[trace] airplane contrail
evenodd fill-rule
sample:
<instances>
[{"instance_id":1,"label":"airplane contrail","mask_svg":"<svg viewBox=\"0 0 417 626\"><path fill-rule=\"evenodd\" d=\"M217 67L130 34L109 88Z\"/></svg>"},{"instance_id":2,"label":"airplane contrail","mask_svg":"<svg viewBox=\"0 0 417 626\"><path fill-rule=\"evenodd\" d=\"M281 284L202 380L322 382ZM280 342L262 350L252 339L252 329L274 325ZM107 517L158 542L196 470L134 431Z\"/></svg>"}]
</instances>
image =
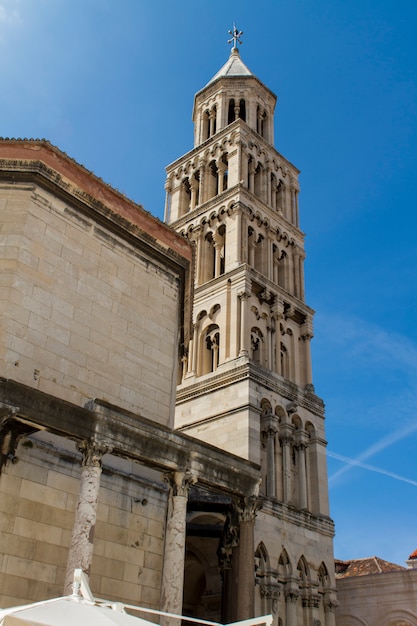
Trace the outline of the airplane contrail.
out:
<instances>
[{"instance_id":1,"label":"airplane contrail","mask_svg":"<svg viewBox=\"0 0 417 626\"><path fill-rule=\"evenodd\" d=\"M389 434L372 445L358 456L355 460L351 459L348 464L337 471L330 479L333 481L340 476L350 469L351 466L355 465L359 466L362 462L412 433L417 430L417 422L412 422L404 428Z\"/></svg>"},{"instance_id":2,"label":"airplane contrail","mask_svg":"<svg viewBox=\"0 0 417 626\"><path fill-rule=\"evenodd\" d=\"M351 459L347 457L328 451L327 454L330 457L343 462L349 465L358 467L374 472L385 475L400 481L405 482L412 485L417 486L417 481L403 477L399 475L394 473L362 462L362 461L355 459ZM332 477L330 477L329 482L330 482L340 475L340 470Z\"/></svg>"}]
</instances>

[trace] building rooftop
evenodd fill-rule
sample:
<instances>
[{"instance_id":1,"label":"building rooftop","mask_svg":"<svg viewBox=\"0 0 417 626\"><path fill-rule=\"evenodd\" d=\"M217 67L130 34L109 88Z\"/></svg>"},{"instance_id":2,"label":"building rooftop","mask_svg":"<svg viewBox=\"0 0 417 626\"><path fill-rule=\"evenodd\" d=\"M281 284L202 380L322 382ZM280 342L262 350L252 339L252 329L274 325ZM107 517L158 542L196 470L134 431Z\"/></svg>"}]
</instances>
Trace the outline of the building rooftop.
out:
<instances>
[{"instance_id":1,"label":"building rooftop","mask_svg":"<svg viewBox=\"0 0 417 626\"><path fill-rule=\"evenodd\" d=\"M221 68L212 78L208 83L208 85L215 81L220 77L241 76L254 76L254 75L243 62L240 57L239 50L235 47L231 49L230 56L228 60Z\"/></svg>"},{"instance_id":2,"label":"building rooftop","mask_svg":"<svg viewBox=\"0 0 417 626\"><path fill-rule=\"evenodd\" d=\"M372 574L376 574L395 571L402 571L406 569L402 566L386 561L375 556L364 558L344 561L340 560L335 560L336 579L358 576L362 576Z\"/></svg>"}]
</instances>

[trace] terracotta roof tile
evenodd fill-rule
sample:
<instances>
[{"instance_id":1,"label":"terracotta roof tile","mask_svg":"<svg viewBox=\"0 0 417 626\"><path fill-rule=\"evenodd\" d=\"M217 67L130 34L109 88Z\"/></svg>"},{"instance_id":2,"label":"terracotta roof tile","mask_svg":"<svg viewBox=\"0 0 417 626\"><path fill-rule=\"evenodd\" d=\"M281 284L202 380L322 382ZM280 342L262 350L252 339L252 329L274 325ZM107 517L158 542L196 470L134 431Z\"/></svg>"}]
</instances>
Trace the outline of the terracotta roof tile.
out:
<instances>
[{"instance_id":1,"label":"terracotta roof tile","mask_svg":"<svg viewBox=\"0 0 417 626\"><path fill-rule=\"evenodd\" d=\"M357 576L362 576L372 574L376 574L388 572L405 570L405 567L381 559L378 557L374 556L366 558L344 561L336 560L335 562L336 578L343 578Z\"/></svg>"}]
</instances>

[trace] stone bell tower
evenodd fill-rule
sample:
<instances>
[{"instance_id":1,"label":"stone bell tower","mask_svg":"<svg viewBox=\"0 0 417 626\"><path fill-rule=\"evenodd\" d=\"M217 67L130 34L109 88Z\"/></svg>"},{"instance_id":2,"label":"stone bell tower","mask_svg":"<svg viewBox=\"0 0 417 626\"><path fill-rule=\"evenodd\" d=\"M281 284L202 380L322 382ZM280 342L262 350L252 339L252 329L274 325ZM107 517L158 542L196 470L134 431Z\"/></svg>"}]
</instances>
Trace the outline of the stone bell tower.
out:
<instances>
[{"instance_id":1,"label":"stone bell tower","mask_svg":"<svg viewBox=\"0 0 417 626\"><path fill-rule=\"evenodd\" d=\"M193 333L189 344L184 346L177 395L175 428L261 466L260 495L264 498L262 510L257 513L255 525L256 613L273 611L284 626L295 624L334 624L333 524L329 517L323 401L315 395L312 379L310 344L313 334L313 311L304 301L304 235L299 226L299 170L274 148L274 113L277 97L243 63L236 45L240 34L233 30L233 47L228 61L195 96L193 109L194 148L167 167L165 221L195 244L195 284L193 308Z\"/></svg>"}]
</instances>

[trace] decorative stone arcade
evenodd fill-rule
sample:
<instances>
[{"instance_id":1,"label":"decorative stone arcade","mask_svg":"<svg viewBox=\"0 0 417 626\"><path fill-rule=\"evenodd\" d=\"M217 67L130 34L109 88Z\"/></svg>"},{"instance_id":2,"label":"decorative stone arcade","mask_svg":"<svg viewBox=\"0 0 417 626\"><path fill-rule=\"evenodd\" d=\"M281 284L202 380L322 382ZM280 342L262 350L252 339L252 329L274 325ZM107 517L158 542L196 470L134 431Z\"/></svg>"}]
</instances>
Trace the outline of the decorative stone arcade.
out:
<instances>
[{"instance_id":1,"label":"decorative stone arcade","mask_svg":"<svg viewBox=\"0 0 417 626\"><path fill-rule=\"evenodd\" d=\"M260 465L262 477L260 492L265 502L255 517L253 508L236 515L221 539L220 557L223 582L223 621L273 611L276 625L332 624L335 587L332 544L333 524L329 517L323 402L315 394L312 376L310 345L313 334L313 311L304 300L304 238L299 219L299 170L274 148L274 114L277 97L243 64L237 47L241 34L234 28L230 42L233 46L228 61L193 98L194 148L167 167L165 220L195 246L193 317L193 331L182 349L177 392L175 426L195 437ZM201 544L185 548L200 565L208 594L210 556ZM207 612L208 595L193 615L220 619L218 614ZM238 608L230 590L243 586Z\"/></svg>"}]
</instances>

